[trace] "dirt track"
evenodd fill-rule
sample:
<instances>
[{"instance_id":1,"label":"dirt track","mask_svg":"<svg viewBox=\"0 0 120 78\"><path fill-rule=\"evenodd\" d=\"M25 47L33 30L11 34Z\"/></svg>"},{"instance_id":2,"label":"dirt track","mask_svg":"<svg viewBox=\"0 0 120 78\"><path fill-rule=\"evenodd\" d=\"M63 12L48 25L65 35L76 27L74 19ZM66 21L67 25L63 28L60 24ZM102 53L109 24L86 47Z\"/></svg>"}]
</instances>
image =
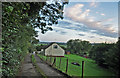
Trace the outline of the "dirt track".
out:
<instances>
[{"instance_id":1,"label":"dirt track","mask_svg":"<svg viewBox=\"0 0 120 78\"><path fill-rule=\"evenodd\" d=\"M30 54L28 54L25 58L24 62L21 67L21 69L19 73L16 77L16 78L20 77L24 77L25 75L25 78L29 78L32 77L33 78L33 77L37 78L41 78L42 76L41 77L40 73L36 72L36 71L31 61ZM39 67L43 72L46 76L46 77L50 78L48 77L52 78L50 77L61 78L68 78L62 73L61 73L58 71L54 69L47 64L36 55L34 55L36 60L37 64Z\"/></svg>"},{"instance_id":2,"label":"dirt track","mask_svg":"<svg viewBox=\"0 0 120 78\"><path fill-rule=\"evenodd\" d=\"M25 57L24 62L21 67L19 74L16 76L30 76L28 77L33 76L39 76L41 75L37 73L32 63L30 56L30 54L29 54Z\"/></svg>"}]
</instances>

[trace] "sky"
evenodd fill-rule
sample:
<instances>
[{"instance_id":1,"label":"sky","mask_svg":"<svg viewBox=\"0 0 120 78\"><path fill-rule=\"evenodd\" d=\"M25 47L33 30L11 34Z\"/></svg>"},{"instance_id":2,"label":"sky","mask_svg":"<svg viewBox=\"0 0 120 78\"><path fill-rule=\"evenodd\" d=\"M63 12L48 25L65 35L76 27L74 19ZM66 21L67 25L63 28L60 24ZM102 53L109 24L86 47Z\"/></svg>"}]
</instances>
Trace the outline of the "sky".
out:
<instances>
[{"instance_id":1,"label":"sky","mask_svg":"<svg viewBox=\"0 0 120 78\"><path fill-rule=\"evenodd\" d=\"M52 25L53 31L48 31L44 34L43 35L39 29L35 29L38 31L39 31L37 39L39 39L39 41L56 42L66 42L71 39L79 39L88 41L92 43L102 43L106 42L109 43L113 43L117 41L118 39L118 2L97 2L93 0L93 2L74 2L72 1L65 5L64 10L64 18L63 20L59 19L59 21L57 25Z\"/></svg>"}]
</instances>

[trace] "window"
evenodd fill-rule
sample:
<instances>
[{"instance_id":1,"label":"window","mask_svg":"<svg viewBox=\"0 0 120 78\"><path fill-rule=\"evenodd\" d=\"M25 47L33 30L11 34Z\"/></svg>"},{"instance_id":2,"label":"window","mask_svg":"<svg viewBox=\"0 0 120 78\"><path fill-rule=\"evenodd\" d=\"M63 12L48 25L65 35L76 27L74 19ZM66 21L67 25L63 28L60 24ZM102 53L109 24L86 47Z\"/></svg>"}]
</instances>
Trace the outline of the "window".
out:
<instances>
[{"instance_id":1,"label":"window","mask_svg":"<svg viewBox=\"0 0 120 78\"><path fill-rule=\"evenodd\" d=\"M56 45L54 45L54 49L57 49L59 47Z\"/></svg>"}]
</instances>

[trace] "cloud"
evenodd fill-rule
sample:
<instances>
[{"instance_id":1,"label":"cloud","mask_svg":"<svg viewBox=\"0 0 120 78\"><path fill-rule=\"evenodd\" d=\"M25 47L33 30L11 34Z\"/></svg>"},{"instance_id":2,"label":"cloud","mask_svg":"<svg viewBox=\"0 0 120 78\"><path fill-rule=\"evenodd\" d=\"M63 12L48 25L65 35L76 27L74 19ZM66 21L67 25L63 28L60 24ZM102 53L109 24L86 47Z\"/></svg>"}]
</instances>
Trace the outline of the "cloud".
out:
<instances>
[{"instance_id":1,"label":"cloud","mask_svg":"<svg viewBox=\"0 0 120 78\"><path fill-rule=\"evenodd\" d=\"M115 42L118 40L115 38L104 36L102 34L102 36L98 34L89 32L79 31L74 30L70 29L62 28L64 27L59 27L55 25L52 26L53 30L54 31L48 31L44 34L40 34L42 33L40 31L37 38L38 39L41 41L48 41L53 42L51 41L56 42L66 42L71 39L80 39L89 41L93 43L96 42L96 43L108 41L106 42ZM101 33L96 31L96 30L92 30L90 31L94 32ZM66 34L64 34L64 35L60 33L61 32L63 31L63 33L66 32ZM82 34L85 36L80 36L77 34ZM88 36L93 36L96 38L91 38ZM54 30L58 30L59 32L55 32ZM39 31L41 30L39 29L35 29ZM104 39L99 39L102 38Z\"/></svg>"},{"instance_id":2,"label":"cloud","mask_svg":"<svg viewBox=\"0 0 120 78\"><path fill-rule=\"evenodd\" d=\"M85 36L85 34L77 34L80 36Z\"/></svg>"},{"instance_id":3,"label":"cloud","mask_svg":"<svg viewBox=\"0 0 120 78\"><path fill-rule=\"evenodd\" d=\"M101 16L105 16L105 14L104 13L96 12L96 14L100 14Z\"/></svg>"},{"instance_id":4,"label":"cloud","mask_svg":"<svg viewBox=\"0 0 120 78\"><path fill-rule=\"evenodd\" d=\"M101 13L101 16L105 16L105 14L103 13Z\"/></svg>"},{"instance_id":5,"label":"cloud","mask_svg":"<svg viewBox=\"0 0 120 78\"><path fill-rule=\"evenodd\" d=\"M100 38L98 39L102 39L104 38Z\"/></svg>"},{"instance_id":6,"label":"cloud","mask_svg":"<svg viewBox=\"0 0 120 78\"><path fill-rule=\"evenodd\" d=\"M63 20L62 19L61 24L55 25L58 27L59 27L72 30L81 31L87 32L90 31L90 28L87 27L80 23L74 22L70 20ZM63 25L65 24L63 24L65 22L70 23L72 23L68 25L68 24ZM62 22L63 22L63 23L62 23Z\"/></svg>"},{"instance_id":7,"label":"cloud","mask_svg":"<svg viewBox=\"0 0 120 78\"><path fill-rule=\"evenodd\" d=\"M95 30L90 30L90 32L98 32Z\"/></svg>"},{"instance_id":8,"label":"cloud","mask_svg":"<svg viewBox=\"0 0 120 78\"><path fill-rule=\"evenodd\" d=\"M106 35L111 35L109 34L113 35L117 34L115 28L114 30L114 26L112 24L106 27L106 25L101 21L96 21L93 19L91 19L93 18L89 16L90 10L91 9L87 9L83 11L83 9L84 5L82 4L77 4L73 6L66 9L65 14L66 17L68 17L74 21L80 23L82 23L89 28L93 30L98 30L96 31L102 32ZM102 13L102 15L106 15L104 14Z\"/></svg>"},{"instance_id":9,"label":"cloud","mask_svg":"<svg viewBox=\"0 0 120 78\"><path fill-rule=\"evenodd\" d=\"M52 29L57 33L58 33L62 35L64 35L68 32L63 31L65 30L57 29Z\"/></svg>"},{"instance_id":10,"label":"cloud","mask_svg":"<svg viewBox=\"0 0 120 78\"><path fill-rule=\"evenodd\" d=\"M95 0L92 0L92 2L90 2L90 6L96 8L98 6L98 2L95 2Z\"/></svg>"},{"instance_id":11,"label":"cloud","mask_svg":"<svg viewBox=\"0 0 120 78\"><path fill-rule=\"evenodd\" d=\"M91 2L90 6L93 7L97 7L97 6L96 2Z\"/></svg>"},{"instance_id":12,"label":"cloud","mask_svg":"<svg viewBox=\"0 0 120 78\"><path fill-rule=\"evenodd\" d=\"M55 32L60 32L60 30L54 29Z\"/></svg>"},{"instance_id":13,"label":"cloud","mask_svg":"<svg viewBox=\"0 0 120 78\"><path fill-rule=\"evenodd\" d=\"M85 10L81 15L80 13L80 17L84 19L86 16L89 16L90 9Z\"/></svg>"},{"instance_id":14,"label":"cloud","mask_svg":"<svg viewBox=\"0 0 120 78\"><path fill-rule=\"evenodd\" d=\"M110 22L114 20L114 18L107 18L109 19L105 19L100 22Z\"/></svg>"},{"instance_id":15,"label":"cloud","mask_svg":"<svg viewBox=\"0 0 120 78\"><path fill-rule=\"evenodd\" d=\"M100 12L95 12L98 14Z\"/></svg>"},{"instance_id":16,"label":"cloud","mask_svg":"<svg viewBox=\"0 0 120 78\"><path fill-rule=\"evenodd\" d=\"M65 8L65 10L66 12L65 12L65 15L69 16L69 17L74 17L70 15L78 15L79 13L82 13L82 7L84 6L84 4L77 4L73 6L72 8L67 9ZM69 12L69 13L66 13ZM83 15L83 14L80 14ZM85 13L84 14L85 14ZM68 15L67 14L68 14Z\"/></svg>"},{"instance_id":17,"label":"cloud","mask_svg":"<svg viewBox=\"0 0 120 78\"><path fill-rule=\"evenodd\" d=\"M60 21L57 23L64 25L70 25L73 24L67 21Z\"/></svg>"},{"instance_id":18,"label":"cloud","mask_svg":"<svg viewBox=\"0 0 120 78\"><path fill-rule=\"evenodd\" d=\"M60 33L63 35L64 35L68 32L61 31Z\"/></svg>"},{"instance_id":19,"label":"cloud","mask_svg":"<svg viewBox=\"0 0 120 78\"><path fill-rule=\"evenodd\" d=\"M95 36L89 36L89 38L95 38Z\"/></svg>"},{"instance_id":20,"label":"cloud","mask_svg":"<svg viewBox=\"0 0 120 78\"><path fill-rule=\"evenodd\" d=\"M78 23L77 22L73 22L71 20L63 20L61 21L61 24L56 25L56 27L64 28L64 29L74 30L78 32L80 31L89 33L88 32L95 33L102 36L108 36L108 37L113 37L116 38L117 37L117 32L116 31L113 31L115 33L111 34L111 33L102 30L98 30L94 28L92 28L85 25L84 24ZM114 26L112 24L107 24L103 27L108 28L108 30L111 30L114 29ZM64 22L72 23L70 25L65 24L65 25L63 24ZM96 23L99 25L101 24L101 21L99 21ZM58 32L61 33L61 31L65 31L60 29ZM64 32L63 35L64 35ZM101 32L103 32L101 33ZM63 23L62 22L63 22ZM56 30L56 29L55 29ZM116 32L116 33L115 32ZM66 34L66 33L65 34Z\"/></svg>"}]
</instances>

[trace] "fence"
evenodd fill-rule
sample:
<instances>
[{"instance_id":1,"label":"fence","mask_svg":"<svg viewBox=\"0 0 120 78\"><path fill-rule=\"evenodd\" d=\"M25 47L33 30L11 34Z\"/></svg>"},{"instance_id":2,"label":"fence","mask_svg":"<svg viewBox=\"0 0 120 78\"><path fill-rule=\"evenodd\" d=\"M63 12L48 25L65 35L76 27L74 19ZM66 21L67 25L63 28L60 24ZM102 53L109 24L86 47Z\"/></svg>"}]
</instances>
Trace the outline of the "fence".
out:
<instances>
[{"instance_id":1,"label":"fence","mask_svg":"<svg viewBox=\"0 0 120 78\"><path fill-rule=\"evenodd\" d=\"M83 66L84 66L84 61L76 61L76 60L67 57L48 57L43 55L44 55L38 54L39 57L43 60L46 61L46 63L47 63L55 68L71 76L81 76L83 78ZM70 63L81 63L80 66L79 65L75 65ZM79 67L78 66L79 66Z\"/></svg>"}]
</instances>

